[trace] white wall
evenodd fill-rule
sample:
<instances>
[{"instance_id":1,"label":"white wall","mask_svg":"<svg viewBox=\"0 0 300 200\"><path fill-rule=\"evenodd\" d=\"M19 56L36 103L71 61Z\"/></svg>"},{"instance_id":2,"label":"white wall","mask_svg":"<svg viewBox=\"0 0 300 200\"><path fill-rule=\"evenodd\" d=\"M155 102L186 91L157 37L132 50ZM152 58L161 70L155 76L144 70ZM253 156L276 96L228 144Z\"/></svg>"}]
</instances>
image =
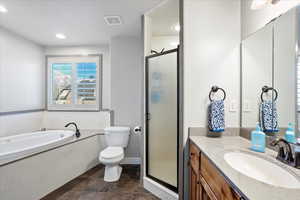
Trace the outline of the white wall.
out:
<instances>
[{"instance_id":1,"label":"white wall","mask_svg":"<svg viewBox=\"0 0 300 200\"><path fill-rule=\"evenodd\" d=\"M225 109L226 127L239 127L239 114L238 110L239 106L240 64L240 5L239 1L233 0L214 0L210 1L202 0L185 0L184 21L184 58L185 84L184 89L185 113L184 120L186 130L190 126L207 127L207 107L209 102L208 95L212 85L217 85L225 89L227 94ZM229 112L229 104L234 103L237 110L234 112Z\"/></svg>"},{"instance_id":2,"label":"white wall","mask_svg":"<svg viewBox=\"0 0 300 200\"><path fill-rule=\"evenodd\" d=\"M18 111L22 110L43 109L45 102L44 94L45 90L45 78L44 49L40 46L0 27L0 112ZM8 115L4 116L0 114L0 137L25 132L31 132L40 129L43 115L43 112L36 112L34 113L28 113Z\"/></svg>"},{"instance_id":3,"label":"white wall","mask_svg":"<svg viewBox=\"0 0 300 200\"><path fill-rule=\"evenodd\" d=\"M43 127L42 126L43 116L44 112L32 112L34 113L30 113L16 114L0 116L0 137L13 135L22 133L26 133L39 130Z\"/></svg>"},{"instance_id":4,"label":"white wall","mask_svg":"<svg viewBox=\"0 0 300 200\"><path fill-rule=\"evenodd\" d=\"M164 47L165 51L168 50L177 48L177 47L179 44L179 36L175 36L169 35L171 36L152 36L151 41L151 49L158 51L161 51Z\"/></svg>"},{"instance_id":5,"label":"white wall","mask_svg":"<svg viewBox=\"0 0 300 200\"><path fill-rule=\"evenodd\" d=\"M57 129L62 128L68 123L72 121L76 122L77 124L80 129L91 129L95 130L99 129L103 129L109 126L110 126L110 112L104 111L100 111L102 112L45 112L44 114L43 123L42 127L48 128L52 128Z\"/></svg>"},{"instance_id":6,"label":"white wall","mask_svg":"<svg viewBox=\"0 0 300 200\"><path fill-rule=\"evenodd\" d=\"M266 7L262 9L258 10L251 10L251 4L252 0L241 0L242 18L242 38L245 38L251 34L255 32L261 28L266 24L272 20L273 18L277 17L291 8L299 4L300 0L282 0L278 3L275 5L269 5Z\"/></svg>"},{"instance_id":7,"label":"white wall","mask_svg":"<svg viewBox=\"0 0 300 200\"><path fill-rule=\"evenodd\" d=\"M206 121L207 117L208 95L212 85L217 85L224 88L227 92L227 96L225 108L226 110L225 115L226 127L239 127L239 106L240 96L239 92L240 88L240 43L241 39L240 14L240 1L234 0L184 0L184 14L183 18L184 24L184 82L184 129L183 144L186 144L188 133L188 127L207 127ZM184 197L188 199L188 175L187 158L184 163L185 173L184 189L185 191ZM237 112L229 112L229 106L230 102L234 102L237 109ZM185 158L189 157L185 151Z\"/></svg>"},{"instance_id":8,"label":"white wall","mask_svg":"<svg viewBox=\"0 0 300 200\"><path fill-rule=\"evenodd\" d=\"M144 54L146 55L150 55L151 53L151 47L152 31L152 21L151 17L147 16L149 15L144 15L143 24L144 34L143 32L144 36Z\"/></svg>"},{"instance_id":9,"label":"white wall","mask_svg":"<svg viewBox=\"0 0 300 200\"><path fill-rule=\"evenodd\" d=\"M42 47L0 27L0 99L0 112L4 112L44 108L45 103L44 94L45 85L44 76L45 72L44 63L44 51Z\"/></svg>"},{"instance_id":10,"label":"white wall","mask_svg":"<svg viewBox=\"0 0 300 200\"><path fill-rule=\"evenodd\" d=\"M104 111L98 112L45 112L44 117L43 123L43 127L50 128L61 128L67 123L71 121L75 121L78 125L80 129L103 129L108 126L110 126L110 112ZM111 109L110 78L111 71L110 66L110 54L108 45L100 45L98 46L85 46L63 47L47 47L45 51L45 55L77 55L98 54L103 54L102 85L102 109Z\"/></svg>"},{"instance_id":11,"label":"white wall","mask_svg":"<svg viewBox=\"0 0 300 200\"><path fill-rule=\"evenodd\" d=\"M103 77L102 84L103 82L102 89L102 108L105 109L109 109L111 100L110 97L110 67L110 53L109 46L107 45L99 45L97 46L84 46L64 47L47 47L45 51L46 56L47 55L77 55L98 54L102 54L103 56L103 64L102 79Z\"/></svg>"},{"instance_id":12,"label":"white wall","mask_svg":"<svg viewBox=\"0 0 300 200\"><path fill-rule=\"evenodd\" d=\"M23 38L0 28L0 38L1 42L0 51L0 101L0 112L44 108L45 98L45 55L70 55L93 54L103 54L103 83L102 96L103 108L110 109L110 66L109 45L100 46L68 47L51 47L45 49ZM102 129L110 125L110 112L103 112L40 112L5 115L0 116L0 136L5 136L34 131L44 128L62 128L68 121L76 121L81 129ZM16 74L17 82L13 76L2 76L9 73ZM7 98L15 95L18 98ZM29 78L24 80L24 74ZM13 82L9 85L6 83Z\"/></svg>"},{"instance_id":13,"label":"white wall","mask_svg":"<svg viewBox=\"0 0 300 200\"><path fill-rule=\"evenodd\" d=\"M133 128L136 126L141 126L141 116L142 102L141 98L143 85L142 84L143 77L142 70L143 65L142 64L142 41L140 38L130 37L116 37L111 39L111 101L111 107L114 112L115 125L129 126L129 127ZM140 146L139 135L131 134L130 138L131 137L129 145L126 151L127 157L139 157Z\"/></svg>"}]
</instances>

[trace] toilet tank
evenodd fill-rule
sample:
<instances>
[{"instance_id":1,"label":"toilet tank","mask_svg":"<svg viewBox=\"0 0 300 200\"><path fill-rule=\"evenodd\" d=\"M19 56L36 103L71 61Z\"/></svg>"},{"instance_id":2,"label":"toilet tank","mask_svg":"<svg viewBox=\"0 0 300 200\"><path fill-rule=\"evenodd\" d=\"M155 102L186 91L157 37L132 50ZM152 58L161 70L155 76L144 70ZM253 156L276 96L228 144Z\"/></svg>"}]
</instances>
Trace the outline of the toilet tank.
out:
<instances>
[{"instance_id":1,"label":"toilet tank","mask_svg":"<svg viewBox=\"0 0 300 200\"><path fill-rule=\"evenodd\" d=\"M129 139L130 132L130 128L128 127L109 127L104 129L106 142L108 146L114 146L123 147L123 148L127 147Z\"/></svg>"}]
</instances>

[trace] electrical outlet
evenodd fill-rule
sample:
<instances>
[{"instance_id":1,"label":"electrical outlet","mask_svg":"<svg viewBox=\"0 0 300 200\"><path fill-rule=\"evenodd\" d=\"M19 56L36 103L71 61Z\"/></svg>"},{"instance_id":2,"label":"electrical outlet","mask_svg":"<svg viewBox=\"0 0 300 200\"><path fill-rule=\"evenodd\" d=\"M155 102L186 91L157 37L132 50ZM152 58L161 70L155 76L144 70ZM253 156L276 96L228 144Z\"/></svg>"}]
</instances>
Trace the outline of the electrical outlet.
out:
<instances>
[{"instance_id":1,"label":"electrical outlet","mask_svg":"<svg viewBox=\"0 0 300 200\"><path fill-rule=\"evenodd\" d=\"M237 112L237 105L236 101L232 100L230 103L229 107L229 111L232 112Z\"/></svg>"},{"instance_id":2,"label":"electrical outlet","mask_svg":"<svg viewBox=\"0 0 300 200\"><path fill-rule=\"evenodd\" d=\"M252 111L251 106L251 104L249 100L245 100L244 104L243 105L243 112L251 112Z\"/></svg>"}]
</instances>

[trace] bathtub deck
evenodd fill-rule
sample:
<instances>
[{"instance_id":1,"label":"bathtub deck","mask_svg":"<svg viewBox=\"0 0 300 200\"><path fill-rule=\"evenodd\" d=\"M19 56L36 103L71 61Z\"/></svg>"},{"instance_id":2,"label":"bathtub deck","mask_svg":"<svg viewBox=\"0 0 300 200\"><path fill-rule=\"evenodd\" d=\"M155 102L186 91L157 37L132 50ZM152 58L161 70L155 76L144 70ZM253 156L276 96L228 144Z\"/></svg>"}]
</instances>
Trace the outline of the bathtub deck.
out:
<instances>
[{"instance_id":1,"label":"bathtub deck","mask_svg":"<svg viewBox=\"0 0 300 200\"><path fill-rule=\"evenodd\" d=\"M157 200L157 198L150 193L145 190L140 184L140 171L139 166L131 166L129 165L123 166L123 171L119 182L113 183L108 183L104 182L103 178L104 174L104 166L100 165L80 176L51 193L46 196L41 200Z\"/></svg>"}]
</instances>

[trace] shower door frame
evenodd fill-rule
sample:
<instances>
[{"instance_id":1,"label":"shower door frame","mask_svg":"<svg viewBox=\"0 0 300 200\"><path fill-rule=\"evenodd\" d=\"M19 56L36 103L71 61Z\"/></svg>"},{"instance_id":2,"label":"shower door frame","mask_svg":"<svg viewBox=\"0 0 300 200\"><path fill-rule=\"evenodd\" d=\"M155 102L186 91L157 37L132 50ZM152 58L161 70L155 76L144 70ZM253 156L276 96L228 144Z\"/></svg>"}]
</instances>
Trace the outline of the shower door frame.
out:
<instances>
[{"instance_id":1,"label":"shower door frame","mask_svg":"<svg viewBox=\"0 0 300 200\"><path fill-rule=\"evenodd\" d=\"M145 143L146 149L145 147L146 155L146 163L145 167L146 171L146 177L150 178L151 179L169 189L177 193L178 193L179 177L179 149L180 117L180 112L179 114L180 108L180 73L179 52L179 45L177 48L158 53L152 55L146 56L145 67L145 125L146 145ZM149 159L149 151L148 153L149 144L149 101L149 59L166 55L173 53L177 53L177 57L176 55L177 61L177 69L176 67L177 73L177 164L177 187L163 181L156 177L151 176L149 173L149 165L148 167Z\"/></svg>"}]
</instances>

